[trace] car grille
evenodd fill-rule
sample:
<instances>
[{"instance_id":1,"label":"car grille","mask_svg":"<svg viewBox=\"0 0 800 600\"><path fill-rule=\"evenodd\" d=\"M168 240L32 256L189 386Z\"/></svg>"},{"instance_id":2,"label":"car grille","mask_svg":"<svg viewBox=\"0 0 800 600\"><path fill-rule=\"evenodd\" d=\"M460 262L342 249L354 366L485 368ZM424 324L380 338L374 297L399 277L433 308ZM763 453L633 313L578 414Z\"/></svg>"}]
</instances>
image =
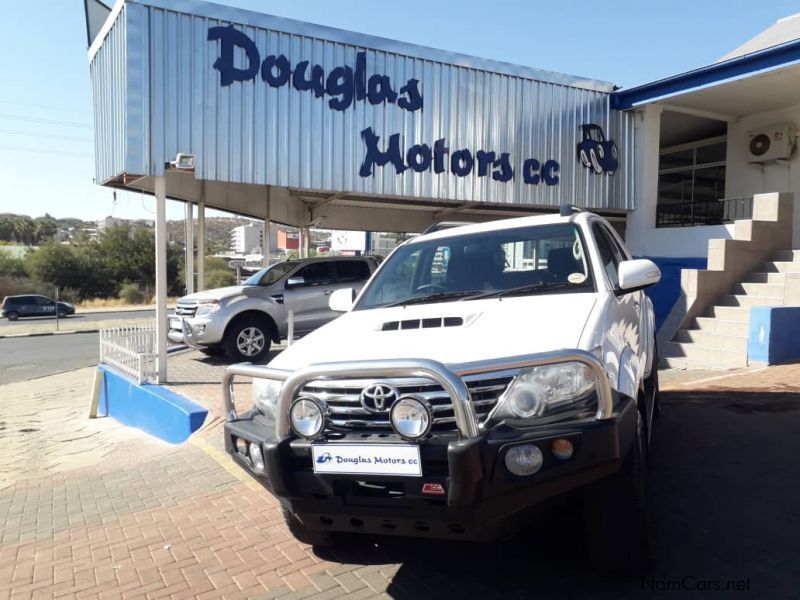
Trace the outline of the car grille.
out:
<instances>
[{"instance_id":1,"label":"car grille","mask_svg":"<svg viewBox=\"0 0 800 600\"><path fill-rule=\"evenodd\" d=\"M194 317L197 310L197 305L193 304L185 304L177 303L176 306L175 314L182 317Z\"/></svg>"},{"instance_id":2,"label":"car grille","mask_svg":"<svg viewBox=\"0 0 800 600\"><path fill-rule=\"evenodd\" d=\"M395 379L323 380L308 382L297 395L312 396L326 403L330 410L330 422L336 429L355 430L366 430L376 433L392 433L388 410L376 413L368 411L361 405L361 393L364 388L374 383L384 383L396 388L400 396L411 395L428 401L432 405L433 417L432 432L457 431L451 399L441 386L433 380L425 378L397 378ZM515 372L506 371L499 373L482 374L463 378L470 392L478 421L482 422L497 402L500 396L513 378Z\"/></svg>"}]
</instances>

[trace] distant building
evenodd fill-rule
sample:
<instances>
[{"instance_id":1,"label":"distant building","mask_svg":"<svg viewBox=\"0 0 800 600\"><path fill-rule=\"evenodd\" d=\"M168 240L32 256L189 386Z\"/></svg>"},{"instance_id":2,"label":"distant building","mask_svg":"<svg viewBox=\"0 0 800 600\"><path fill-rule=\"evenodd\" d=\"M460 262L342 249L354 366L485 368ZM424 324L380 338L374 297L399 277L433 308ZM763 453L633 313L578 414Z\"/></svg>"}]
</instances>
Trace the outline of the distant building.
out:
<instances>
[{"instance_id":1,"label":"distant building","mask_svg":"<svg viewBox=\"0 0 800 600\"><path fill-rule=\"evenodd\" d=\"M231 244L230 248L233 253L241 255L254 254L263 254L263 226L252 224L237 226L231 230Z\"/></svg>"},{"instance_id":2,"label":"distant building","mask_svg":"<svg viewBox=\"0 0 800 600\"><path fill-rule=\"evenodd\" d=\"M124 223L124 219L122 219L109 216L104 218L97 221L97 230L101 232L107 229Z\"/></svg>"}]
</instances>

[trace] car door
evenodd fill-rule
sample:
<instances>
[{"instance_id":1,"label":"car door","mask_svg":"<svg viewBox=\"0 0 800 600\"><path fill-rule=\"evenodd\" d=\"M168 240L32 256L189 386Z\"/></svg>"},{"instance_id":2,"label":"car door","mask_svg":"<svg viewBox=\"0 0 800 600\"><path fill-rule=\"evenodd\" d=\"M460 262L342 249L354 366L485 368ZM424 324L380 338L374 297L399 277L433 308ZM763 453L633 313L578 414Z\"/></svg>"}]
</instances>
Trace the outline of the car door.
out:
<instances>
[{"instance_id":1,"label":"car door","mask_svg":"<svg viewBox=\"0 0 800 600\"><path fill-rule=\"evenodd\" d=\"M288 315L291 310L293 316L295 333L306 333L319 327L329 320L331 311L328 306L329 296L333 292L336 281L336 274L332 261L326 260L309 263L290 275L285 284L284 303Z\"/></svg>"},{"instance_id":2,"label":"car door","mask_svg":"<svg viewBox=\"0 0 800 600\"><path fill-rule=\"evenodd\" d=\"M629 259L605 224L596 221L591 225L601 259L601 265L606 274L608 282L615 295L608 305L605 321L606 329L603 345L607 363L616 363L617 373L617 389L631 393L635 396L640 372L640 359L642 355L642 344L646 342L642 337L640 313L643 291L621 293L619 286L619 263Z\"/></svg>"},{"instance_id":3,"label":"car door","mask_svg":"<svg viewBox=\"0 0 800 600\"><path fill-rule=\"evenodd\" d=\"M55 315L56 309L55 303L52 299L42 296L33 296L35 314L42 316L51 315Z\"/></svg>"},{"instance_id":4,"label":"car door","mask_svg":"<svg viewBox=\"0 0 800 600\"><path fill-rule=\"evenodd\" d=\"M20 317L25 316L27 317L39 315L39 306L37 300L38 296L25 296L19 298L17 310Z\"/></svg>"}]
</instances>

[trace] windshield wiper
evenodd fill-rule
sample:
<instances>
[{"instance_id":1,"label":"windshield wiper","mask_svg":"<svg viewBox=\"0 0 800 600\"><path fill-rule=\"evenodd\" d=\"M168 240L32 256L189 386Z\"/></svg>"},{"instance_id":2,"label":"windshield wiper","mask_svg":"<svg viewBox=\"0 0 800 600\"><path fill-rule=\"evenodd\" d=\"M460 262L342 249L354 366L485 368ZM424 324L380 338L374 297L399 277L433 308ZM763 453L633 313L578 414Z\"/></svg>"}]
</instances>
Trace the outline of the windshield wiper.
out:
<instances>
[{"instance_id":1,"label":"windshield wiper","mask_svg":"<svg viewBox=\"0 0 800 600\"><path fill-rule=\"evenodd\" d=\"M487 298L512 296L514 295L564 289L573 289L579 286L575 284L567 283L552 283L538 282L540 283L529 284L501 290L490 291L466 298L468 300L475 300Z\"/></svg>"},{"instance_id":2,"label":"windshield wiper","mask_svg":"<svg viewBox=\"0 0 800 600\"><path fill-rule=\"evenodd\" d=\"M482 293L478 291L472 290L470 291L439 292L417 297L412 297L401 301L386 305L385 308L401 306L412 304L433 303L458 298L463 298L477 295Z\"/></svg>"}]
</instances>

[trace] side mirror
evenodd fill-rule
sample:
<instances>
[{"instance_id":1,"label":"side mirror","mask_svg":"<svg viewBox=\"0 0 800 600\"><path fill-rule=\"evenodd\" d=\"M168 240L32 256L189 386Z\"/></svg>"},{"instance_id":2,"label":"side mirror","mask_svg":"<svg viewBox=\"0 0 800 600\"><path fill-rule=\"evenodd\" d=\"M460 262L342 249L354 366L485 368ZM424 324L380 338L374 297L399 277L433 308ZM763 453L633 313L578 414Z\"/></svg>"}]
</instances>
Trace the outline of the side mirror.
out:
<instances>
[{"instance_id":1,"label":"side mirror","mask_svg":"<svg viewBox=\"0 0 800 600\"><path fill-rule=\"evenodd\" d=\"M348 312L352 307L356 294L354 288L344 288L333 291L329 299L329 308L334 311L339 312Z\"/></svg>"},{"instance_id":2,"label":"side mirror","mask_svg":"<svg viewBox=\"0 0 800 600\"><path fill-rule=\"evenodd\" d=\"M651 260L645 259L634 259L621 262L618 269L619 279L619 286L623 293L630 292L646 288L659 282L661 277L661 273L658 267Z\"/></svg>"},{"instance_id":3,"label":"side mirror","mask_svg":"<svg viewBox=\"0 0 800 600\"><path fill-rule=\"evenodd\" d=\"M298 277L291 277L287 280L286 285L287 288L290 288L304 285L305 282L303 277L296 276Z\"/></svg>"}]
</instances>

